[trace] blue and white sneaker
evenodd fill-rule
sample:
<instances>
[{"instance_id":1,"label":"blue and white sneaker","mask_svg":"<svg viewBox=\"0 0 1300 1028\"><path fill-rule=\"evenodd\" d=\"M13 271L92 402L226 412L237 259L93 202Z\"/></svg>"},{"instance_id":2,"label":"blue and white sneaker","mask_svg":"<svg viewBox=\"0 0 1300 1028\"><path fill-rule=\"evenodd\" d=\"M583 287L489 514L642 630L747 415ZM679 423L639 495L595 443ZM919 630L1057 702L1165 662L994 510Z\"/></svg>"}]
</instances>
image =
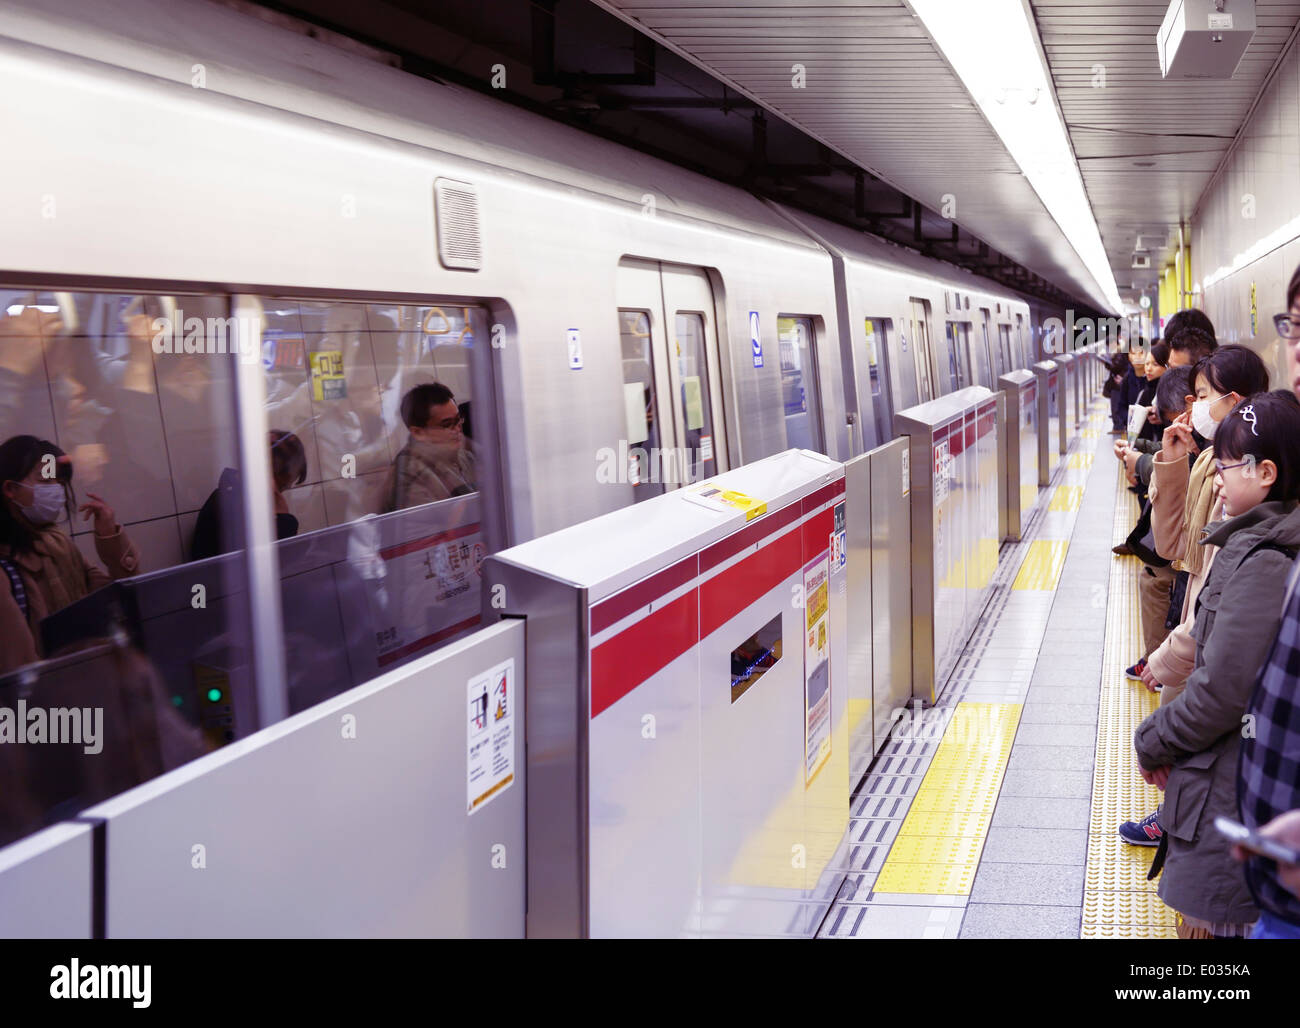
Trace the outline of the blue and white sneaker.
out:
<instances>
[{"instance_id":1,"label":"blue and white sneaker","mask_svg":"<svg viewBox=\"0 0 1300 1028\"><path fill-rule=\"evenodd\" d=\"M1132 845L1149 846L1158 846L1164 833L1159 822L1159 809L1158 809L1139 822L1127 821L1118 828L1118 834L1122 840Z\"/></svg>"}]
</instances>

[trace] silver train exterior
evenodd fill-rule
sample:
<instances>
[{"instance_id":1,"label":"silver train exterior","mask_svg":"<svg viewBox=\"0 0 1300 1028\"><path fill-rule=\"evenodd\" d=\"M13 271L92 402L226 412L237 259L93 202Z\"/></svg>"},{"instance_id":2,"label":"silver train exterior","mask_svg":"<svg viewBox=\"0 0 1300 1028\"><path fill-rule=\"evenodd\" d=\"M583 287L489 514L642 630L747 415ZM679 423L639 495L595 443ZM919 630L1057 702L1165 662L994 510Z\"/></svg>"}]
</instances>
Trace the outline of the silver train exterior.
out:
<instances>
[{"instance_id":1,"label":"silver train exterior","mask_svg":"<svg viewBox=\"0 0 1300 1028\"><path fill-rule=\"evenodd\" d=\"M440 304L480 309L484 332L470 356L476 435L496 445L497 481L483 488L497 546L517 543L626 505L634 499L634 482L597 474L602 457L629 442L627 317L642 312L650 341L640 355L655 374L653 422L662 446L680 448L704 415L711 426L709 475L805 442L845 460L892 436L893 412L1038 359L1041 312L993 282L459 88L427 81L202 1L125 0L111 5L19 0L0 19L0 94L28 99L5 107L0 282L13 289L108 290L121 293L198 294L235 306L247 297L417 305ZM668 349L684 311L703 335L703 364L687 377ZM790 359L805 371L794 398L788 389Z\"/></svg>"}]
</instances>

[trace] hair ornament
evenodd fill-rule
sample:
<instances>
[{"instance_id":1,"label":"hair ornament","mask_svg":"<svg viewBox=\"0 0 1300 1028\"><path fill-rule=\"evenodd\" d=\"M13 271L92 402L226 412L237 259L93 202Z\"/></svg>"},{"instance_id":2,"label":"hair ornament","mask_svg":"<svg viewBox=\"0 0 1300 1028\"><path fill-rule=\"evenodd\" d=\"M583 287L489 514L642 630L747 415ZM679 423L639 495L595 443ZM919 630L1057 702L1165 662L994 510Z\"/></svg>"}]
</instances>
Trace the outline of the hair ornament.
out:
<instances>
[{"instance_id":1,"label":"hair ornament","mask_svg":"<svg viewBox=\"0 0 1300 1028\"><path fill-rule=\"evenodd\" d=\"M1256 427L1257 423L1257 416L1253 404L1249 404L1240 411L1240 415L1251 427L1253 433L1257 438L1258 434Z\"/></svg>"}]
</instances>

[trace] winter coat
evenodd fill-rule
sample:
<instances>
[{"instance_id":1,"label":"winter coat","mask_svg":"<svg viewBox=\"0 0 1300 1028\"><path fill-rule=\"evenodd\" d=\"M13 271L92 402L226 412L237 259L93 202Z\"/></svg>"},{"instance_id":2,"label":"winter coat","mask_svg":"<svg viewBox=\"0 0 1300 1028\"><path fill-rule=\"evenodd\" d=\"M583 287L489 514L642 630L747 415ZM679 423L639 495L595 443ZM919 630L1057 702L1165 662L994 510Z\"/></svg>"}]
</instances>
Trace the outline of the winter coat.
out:
<instances>
[{"instance_id":1,"label":"winter coat","mask_svg":"<svg viewBox=\"0 0 1300 1028\"><path fill-rule=\"evenodd\" d=\"M88 562L71 538L55 525L40 529L31 550L15 552L7 546L0 546L0 556L15 563L25 588L28 611L25 621L7 578L0 574L0 674L45 657L41 650L39 625L43 618L66 607L115 579L129 577L140 571L141 554L120 526L114 535L106 537L93 536L96 550L107 571Z\"/></svg>"},{"instance_id":2,"label":"winter coat","mask_svg":"<svg viewBox=\"0 0 1300 1028\"><path fill-rule=\"evenodd\" d=\"M412 437L398 454L382 488L380 513L387 513L477 491L476 468L473 452L467 445L459 449L449 458L446 449Z\"/></svg>"},{"instance_id":3,"label":"winter coat","mask_svg":"<svg viewBox=\"0 0 1300 1028\"><path fill-rule=\"evenodd\" d=\"M1247 924L1259 917L1241 866L1230 856L1230 842L1213 827L1215 816L1237 817L1237 766L1245 715L1259 668L1264 664L1278 629L1292 556L1269 546L1300 547L1300 510L1294 501L1272 501L1211 527L1202 543L1220 547L1198 598L1193 634L1196 644L1196 666L1177 699L1161 706L1136 729L1135 747L1140 764L1148 770L1171 765L1160 819L1169 845L1158 894L1169 906L1186 915L1217 924Z\"/></svg>"}]
</instances>

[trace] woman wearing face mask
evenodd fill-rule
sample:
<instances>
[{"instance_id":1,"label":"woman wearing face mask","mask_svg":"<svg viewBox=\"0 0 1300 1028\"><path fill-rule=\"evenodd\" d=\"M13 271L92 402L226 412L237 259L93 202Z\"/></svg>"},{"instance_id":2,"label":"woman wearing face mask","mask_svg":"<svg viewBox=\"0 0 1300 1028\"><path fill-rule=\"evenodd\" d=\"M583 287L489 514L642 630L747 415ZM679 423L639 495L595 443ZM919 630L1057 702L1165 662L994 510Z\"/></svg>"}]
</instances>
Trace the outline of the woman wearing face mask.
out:
<instances>
[{"instance_id":1,"label":"woman wearing face mask","mask_svg":"<svg viewBox=\"0 0 1300 1028\"><path fill-rule=\"evenodd\" d=\"M107 571L88 563L67 533L56 526L60 515L70 509L71 463L56 444L23 434L0 443L0 674L41 658L38 627L41 620L117 578L129 577L139 570L140 554L116 520L113 511L101 497L88 493L89 501L77 508L85 520L93 519L95 548Z\"/></svg>"},{"instance_id":2,"label":"woman wearing face mask","mask_svg":"<svg viewBox=\"0 0 1300 1028\"><path fill-rule=\"evenodd\" d=\"M1162 450L1153 459L1149 496L1152 506L1152 529L1158 555L1171 561L1176 572L1184 573L1180 621L1150 657L1127 670L1128 677L1140 679L1149 690L1161 690L1161 705L1174 701L1195 667L1196 645L1192 632L1197 599L1218 548L1199 544L1205 529L1224 515L1214 468L1213 437L1218 425L1241 399L1268 390L1268 371L1259 356L1244 346L1226 345L1216 349L1193 368L1191 409L1178 417L1164 433ZM1158 846L1162 833L1158 810L1139 821L1125 821L1118 829L1122 839L1136 845Z\"/></svg>"}]
</instances>

